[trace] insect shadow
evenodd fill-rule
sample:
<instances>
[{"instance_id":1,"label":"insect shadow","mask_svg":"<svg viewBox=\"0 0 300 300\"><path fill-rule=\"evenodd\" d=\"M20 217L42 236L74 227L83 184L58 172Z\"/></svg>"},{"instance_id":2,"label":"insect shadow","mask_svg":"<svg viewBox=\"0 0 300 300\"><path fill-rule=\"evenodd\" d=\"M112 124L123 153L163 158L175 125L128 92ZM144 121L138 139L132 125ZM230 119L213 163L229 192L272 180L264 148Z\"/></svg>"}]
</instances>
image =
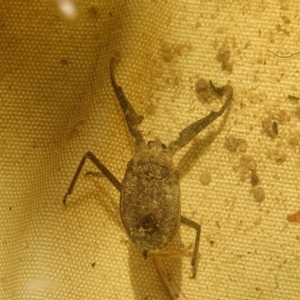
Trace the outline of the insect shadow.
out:
<instances>
[{"instance_id":1,"label":"insect shadow","mask_svg":"<svg viewBox=\"0 0 300 300\"><path fill-rule=\"evenodd\" d=\"M218 112L212 112L207 116L194 122L181 131L178 139L172 142L167 146L159 140L146 142L141 131L137 127L143 121L143 116L137 114L123 92L122 88L115 81L114 72L115 58L110 61L110 75L111 83L124 115L129 131L135 140L135 154L128 164L121 184L117 179L93 153L89 151L84 154L71 182L68 190L62 201L66 204L68 195L72 193L77 180L87 158L95 165L120 193L120 216L127 235L145 259L149 257L155 257L166 258L180 256L192 250L191 264L192 268L192 277L196 277L197 261L201 229L199 224L181 215L179 180L180 175L173 165L173 155L187 144L201 131L222 115L231 102L233 92L232 87L228 84L222 87L216 87L210 82L213 92L220 96L226 95L226 100ZM168 248L177 235L181 222L195 230L195 239L194 244L188 247L173 250Z\"/></svg>"}]
</instances>

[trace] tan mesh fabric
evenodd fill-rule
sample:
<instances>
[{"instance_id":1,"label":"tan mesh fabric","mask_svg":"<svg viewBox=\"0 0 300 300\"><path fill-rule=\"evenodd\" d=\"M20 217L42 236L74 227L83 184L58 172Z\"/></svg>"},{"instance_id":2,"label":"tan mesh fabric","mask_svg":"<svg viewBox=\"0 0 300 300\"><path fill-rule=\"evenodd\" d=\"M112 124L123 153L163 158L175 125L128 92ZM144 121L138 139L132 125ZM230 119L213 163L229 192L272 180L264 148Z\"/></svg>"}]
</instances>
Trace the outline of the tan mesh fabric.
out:
<instances>
[{"instance_id":1,"label":"tan mesh fabric","mask_svg":"<svg viewBox=\"0 0 300 300\"><path fill-rule=\"evenodd\" d=\"M25 299L171 299L151 260L145 261L126 236L119 217L119 192L102 176L84 176L86 171L97 171L90 161L86 164L66 207L61 203L84 152L91 150L121 182L128 161L134 154L134 140L129 133L109 79L109 61L113 55L121 58L116 68L116 79L137 112L146 118L140 127L147 141L158 137L167 144L176 139L184 127L220 107L224 101L215 97L206 101L197 97L194 84L201 78L212 80L218 87L231 81L234 91L234 97L230 110L173 157L181 175L182 214L202 225L197 278L191 279L190 255L166 261L167 268L175 279L188 299L300 299L300 224L288 222L286 215L300 211L299 178L299 145L300 141L299 100L288 99L288 95L300 97L299 82L300 56L284 57L299 51L299 1L88 1L75 1L78 17L71 21L60 14L56 1L14 0L0 2L0 184L1 188L0 215L0 300ZM188 246L194 239L194 230L182 225L178 246Z\"/></svg>"}]
</instances>

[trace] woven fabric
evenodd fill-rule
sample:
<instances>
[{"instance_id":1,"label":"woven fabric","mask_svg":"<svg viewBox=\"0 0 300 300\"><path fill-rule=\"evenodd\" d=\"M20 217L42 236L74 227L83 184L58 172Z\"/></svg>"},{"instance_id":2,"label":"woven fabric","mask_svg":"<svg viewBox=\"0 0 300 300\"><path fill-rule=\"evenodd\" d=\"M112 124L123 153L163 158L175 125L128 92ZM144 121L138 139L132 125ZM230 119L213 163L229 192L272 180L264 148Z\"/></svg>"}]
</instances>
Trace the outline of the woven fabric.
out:
<instances>
[{"instance_id":1,"label":"woven fabric","mask_svg":"<svg viewBox=\"0 0 300 300\"><path fill-rule=\"evenodd\" d=\"M116 79L137 112L146 118L140 127L147 141L158 137L167 144L176 139L183 127L221 107L224 100L217 97L207 100L197 96L196 83L200 78L211 80L218 86L225 85L229 79L235 92L230 109L174 157L174 162L181 173L181 193L182 215L202 224L197 279L191 279L190 254L165 262L168 269L188 299L300 299L300 224L287 221L287 214L300 210L299 193L299 102L287 95L299 97L299 56L284 57L299 51L299 1L128 1L76 1L77 16L73 21L63 16L55 1L15 0L0 2L0 184L1 188L0 215L0 298L4 300L25 299L171 299L151 260L145 260L128 240L119 217L119 193L103 176L85 176L86 171L98 171L91 163L87 161L65 208L62 201L80 161L86 151L91 150L121 182L128 161L134 154L134 140L128 131L123 115L111 86L109 76L109 61L114 55L120 58L115 71ZM181 225L179 245L188 246L194 239L194 230Z\"/></svg>"}]
</instances>

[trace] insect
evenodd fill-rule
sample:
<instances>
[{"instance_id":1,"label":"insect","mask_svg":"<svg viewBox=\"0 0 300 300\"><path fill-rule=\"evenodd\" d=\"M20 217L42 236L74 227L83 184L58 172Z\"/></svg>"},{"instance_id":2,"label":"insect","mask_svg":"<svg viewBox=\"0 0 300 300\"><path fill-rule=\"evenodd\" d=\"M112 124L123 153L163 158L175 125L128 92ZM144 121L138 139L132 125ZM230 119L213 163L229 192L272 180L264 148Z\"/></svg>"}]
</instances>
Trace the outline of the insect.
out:
<instances>
[{"instance_id":1,"label":"insect","mask_svg":"<svg viewBox=\"0 0 300 300\"><path fill-rule=\"evenodd\" d=\"M160 257L181 255L190 248L180 249L176 251L164 251L163 249L172 242L178 231L180 222L195 229L196 234L191 264L193 269L192 277L196 277L196 265L200 238L201 228L199 224L181 215L181 209L179 193L179 172L174 168L172 158L175 153L187 144L202 130L223 114L231 101L233 93L232 87L228 84L222 87L217 88L210 82L212 90L220 96L225 95L226 101L218 112L212 112L207 116L191 124L179 133L179 138L167 146L157 139L146 143L142 134L138 129L138 125L142 122L143 116L137 114L125 95L121 87L116 84L114 73L115 59L112 58L110 64L110 75L111 83L124 115L129 130L135 141L135 156L128 162L122 184L116 178L94 154L89 151L84 154L63 200L66 205L67 198L72 192L75 184L87 158L104 174L104 175L120 193L120 214L125 229L129 237L145 258L152 256Z\"/></svg>"}]
</instances>

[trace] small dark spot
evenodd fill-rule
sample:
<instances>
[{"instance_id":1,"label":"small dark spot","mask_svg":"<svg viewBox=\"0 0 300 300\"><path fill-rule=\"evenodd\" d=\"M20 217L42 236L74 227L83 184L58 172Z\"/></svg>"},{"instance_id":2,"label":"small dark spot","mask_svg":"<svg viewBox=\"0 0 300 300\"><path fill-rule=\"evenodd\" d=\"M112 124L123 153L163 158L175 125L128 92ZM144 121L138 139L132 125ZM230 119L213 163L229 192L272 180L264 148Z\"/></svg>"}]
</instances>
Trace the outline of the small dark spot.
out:
<instances>
[{"instance_id":1,"label":"small dark spot","mask_svg":"<svg viewBox=\"0 0 300 300\"><path fill-rule=\"evenodd\" d=\"M109 16L112 17L113 15L111 11L109 11Z\"/></svg>"},{"instance_id":2,"label":"small dark spot","mask_svg":"<svg viewBox=\"0 0 300 300\"><path fill-rule=\"evenodd\" d=\"M11 205L9 208L9 211L13 210L12 209Z\"/></svg>"},{"instance_id":3,"label":"small dark spot","mask_svg":"<svg viewBox=\"0 0 300 300\"><path fill-rule=\"evenodd\" d=\"M96 263L97 262L94 262L90 265L93 267L95 267Z\"/></svg>"},{"instance_id":4,"label":"small dark spot","mask_svg":"<svg viewBox=\"0 0 300 300\"><path fill-rule=\"evenodd\" d=\"M288 99L293 100L300 100L300 98L292 95L288 95Z\"/></svg>"},{"instance_id":5,"label":"small dark spot","mask_svg":"<svg viewBox=\"0 0 300 300\"><path fill-rule=\"evenodd\" d=\"M214 241L212 240L209 241L209 242L212 247L214 245Z\"/></svg>"},{"instance_id":6,"label":"small dark spot","mask_svg":"<svg viewBox=\"0 0 300 300\"><path fill-rule=\"evenodd\" d=\"M89 16L95 19L98 19L99 15L99 11L97 7L96 6L92 6L88 8L88 12Z\"/></svg>"},{"instance_id":7,"label":"small dark spot","mask_svg":"<svg viewBox=\"0 0 300 300\"><path fill-rule=\"evenodd\" d=\"M259 178L257 174L255 169L250 171L252 172L251 176L251 183L252 187L257 186L259 183Z\"/></svg>"},{"instance_id":8,"label":"small dark spot","mask_svg":"<svg viewBox=\"0 0 300 300\"><path fill-rule=\"evenodd\" d=\"M282 21L286 24L290 24L291 22L289 18L287 16L283 15L281 17Z\"/></svg>"},{"instance_id":9,"label":"small dark spot","mask_svg":"<svg viewBox=\"0 0 300 300\"><path fill-rule=\"evenodd\" d=\"M67 59L62 59L61 62L62 65L68 65L68 63L69 63Z\"/></svg>"},{"instance_id":10,"label":"small dark spot","mask_svg":"<svg viewBox=\"0 0 300 300\"><path fill-rule=\"evenodd\" d=\"M195 85L195 89L196 95L200 102L203 103L211 103L213 99L212 95L211 90L209 87L209 85L208 81L202 78L200 78L196 81Z\"/></svg>"},{"instance_id":11,"label":"small dark spot","mask_svg":"<svg viewBox=\"0 0 300 300\"><path fill-rule=\"evenodd\" d=\"M221 70L223 71L227 71L228 73L232 73L233 69L233 63L231 60L231 52L229 46L225 41L221 47L220 47L216 56L216 60L221 63Z\"/></svg>"},{"instance_id":12,"label":"small dark spot","mask_svg":"<svg viewBox=\"0 0 300 300\"><path fill-rule=\"evenodd\" d=\"M157 225L157 221L155 216L153 213L149 213L140 220L136 226L136 228L138 231L140 227L141 228L146 231L148 235L150 235L161 232L161 229Z\"/></svg>"},{"instance_id":13,"label":"small dark spot","mask_svg":"<svg viewBox=\"0 0 300 300\"><path fill-rule=\"evenodd\" d=\"M151 148L154 146L154 141L149 141L147 145L150 149Z\"/></svg>"},{"instance_id":14,"label":"small dark spot","mask_svg":"<svg viewBox=\"0 0 300 300\"><path fill-rule=\"evenodd\" d=\"M206 91L208 89L209 85L207 81L205 79L201 78L197 80L195 85L196 93L201 93L202 91Z\"/></svg>"},{"instance_id":15,"label":"small dark spot","mask_svg":"<svg viewBox=\"0 0 300 300\"><path fill-rule=\"evenodd\" d=\"M260 186L256 186L251 189L251 193L253 194L255 201L261 203L265 198L265 194L264 189Z\"/></svg>"},{"instance_id":16,"label":"small dark spot","mask_svg":"<svg viewBox=\"0 0 300 300\"><path fill-rule=\"evenodd\" d=\"M148 251L147 250L143 250L143 256L146 260L148 256Z\"/></svg>"},{"instance_id":17,"label":"small dark spot","mask_svg":"<svg viewBox=\"0 0 300 300\"><path fill-rule=\"evenodd\" d=\"M101 172L87 171L85 174L85 176L91 176L100 178L104 177L103 173Z\"/></svg>"},{"instance_id":18,"label":"small dark spot","mask_svg":"<svg viewBox=\"0 0 300 300\"><path fill-rule=\"evenodd\" d=\"M278 125L276 121L275 120L272 124L272 130L275 135L278 135Z\"/></svg>"}]
</instances>

